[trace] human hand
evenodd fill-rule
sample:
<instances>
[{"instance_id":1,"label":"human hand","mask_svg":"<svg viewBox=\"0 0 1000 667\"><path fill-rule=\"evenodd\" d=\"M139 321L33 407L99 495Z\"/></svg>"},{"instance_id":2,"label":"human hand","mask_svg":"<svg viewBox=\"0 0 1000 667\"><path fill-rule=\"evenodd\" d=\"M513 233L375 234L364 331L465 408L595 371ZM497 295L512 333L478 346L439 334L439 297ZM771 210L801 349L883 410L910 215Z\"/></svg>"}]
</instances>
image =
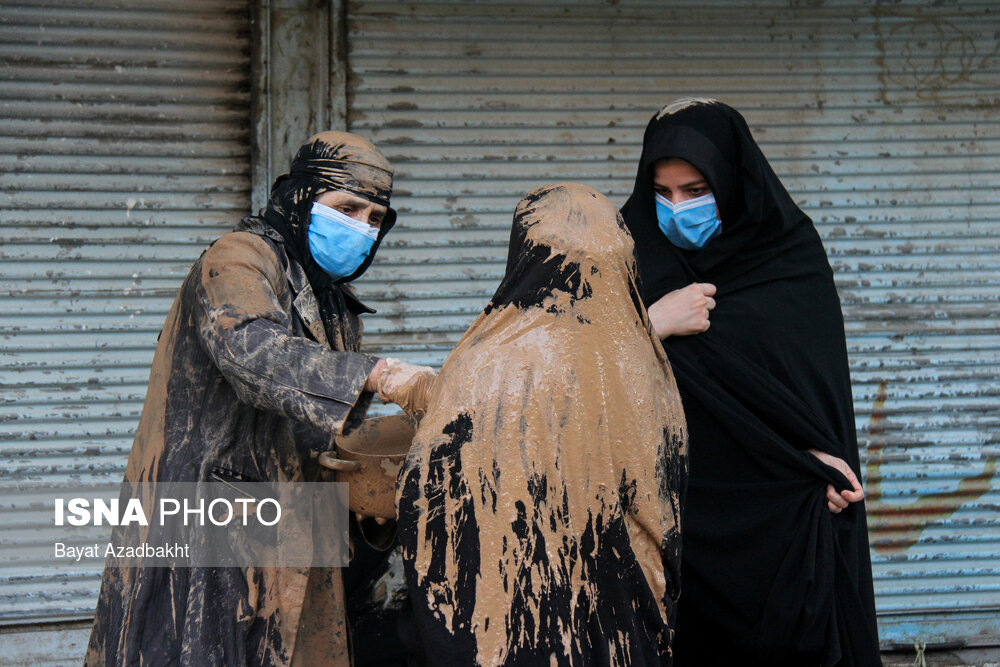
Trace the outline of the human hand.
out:
<instances>
[{"instance_id":1,"label":"human hand","mask_svg":"<svg viewBox=\"0 0 1000 667\"><path fill-rule=\"evenodd\" d=\"M408 363L392 358L385 358L386 365L379 375L377 381L377 387L379 395L383 403L395 403L411 416L418 413L422 413L426 410L429 392L438 376L437 372L433 368Z\"/></svg>"},{"instance_id":2,"label":"human hand","mask_svg":"<svg viewBox=\"0 0 1000 667\"><path fill-rule=\"evenodd\" d=\"M710 327L709 312L717 305L713 297L717 288L711 283L693 283L685 287L667 293L648 308L649 317L656 335L661 339L674 335L685 336L704 332Z\"/></svg>"},{"instance_id":3,"label":"human hand","mask_svg":"<svg viewBox=\"0 0 1000 667\"><path fill-rule=\"evenodd\" d=\"M838 492L832 484L827 486L826 498L829 510L833 513L838 514L851 503L864 499L864 492L855 474L844 460L816 449L809 449L808 452L825 464L841 472L847 479L852 486L854 490L846 490Z\"/></svg>"}]
</instances>

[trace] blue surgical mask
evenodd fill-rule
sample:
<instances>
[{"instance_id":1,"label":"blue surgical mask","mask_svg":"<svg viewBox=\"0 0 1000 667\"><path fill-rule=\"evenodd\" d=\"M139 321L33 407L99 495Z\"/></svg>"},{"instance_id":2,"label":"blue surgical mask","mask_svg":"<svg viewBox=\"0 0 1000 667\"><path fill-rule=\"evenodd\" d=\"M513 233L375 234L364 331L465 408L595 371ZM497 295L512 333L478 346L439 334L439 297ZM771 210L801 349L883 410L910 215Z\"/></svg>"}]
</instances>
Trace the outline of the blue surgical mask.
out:
<instances>
[{"instance_id":1,"label":"blue surgical mask","mask_svg":"<svg viewBox=\"0 0 1000 667\"><path fill-rule=\"evenodd\" d=\"M721 222L717 213L717 206L713 194L709 194L681 202L675 206L661 194L655 193L655 203L658 223L661 230L674 245L687 250L696 250L702 248L721 231Z\"/></svg>"},{"instance_id":2,"label":"blue surgical mask","mask_svg":"<svg viewBox=\"0 0 1000 667\"><path fill-rule=\"evenodd\" d=\"M339 211L314 201L311 211L311 217L308 233L309 248L315 261L332 279L338 280L354 274L369 255L379 232L378 228L354 219Z\"/></svg>"}]
</instances>

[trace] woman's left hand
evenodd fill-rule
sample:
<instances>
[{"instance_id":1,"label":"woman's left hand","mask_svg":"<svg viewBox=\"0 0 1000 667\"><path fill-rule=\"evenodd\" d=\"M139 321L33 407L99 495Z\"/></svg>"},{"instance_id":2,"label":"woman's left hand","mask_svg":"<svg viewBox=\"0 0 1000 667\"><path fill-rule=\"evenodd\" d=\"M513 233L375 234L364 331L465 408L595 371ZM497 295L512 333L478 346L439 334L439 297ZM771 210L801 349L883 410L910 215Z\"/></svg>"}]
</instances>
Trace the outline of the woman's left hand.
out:
<instances>
[{"instance_id":1,"label":"woman's left hand","mask_svg":"<svg viewBox=\"0 0 1000 667\"><path fill-rule=\"evenodd\" d=\"M828 485L826 497L829 510L834 513L839 513L851 503L864 499L865 495L860 483L855 474L844 460L816 449L809 449L808 452L825 464L841 472L847 479L852 486L854 490L837 491L832 484Z\"/></svg>"}]
</instances>

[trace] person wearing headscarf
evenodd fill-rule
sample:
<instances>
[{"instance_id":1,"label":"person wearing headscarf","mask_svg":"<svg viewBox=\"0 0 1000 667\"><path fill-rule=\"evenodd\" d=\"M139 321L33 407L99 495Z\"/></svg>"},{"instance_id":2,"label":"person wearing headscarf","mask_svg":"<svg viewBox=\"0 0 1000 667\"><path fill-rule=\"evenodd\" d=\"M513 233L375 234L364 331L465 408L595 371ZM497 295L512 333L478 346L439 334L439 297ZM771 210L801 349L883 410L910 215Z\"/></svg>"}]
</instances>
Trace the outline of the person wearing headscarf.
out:
<instances>
[{"instance_id":1,"label":"person wearing headscarf","mask_svg":"<svg viewBox=\"0 0 1000 667\"><path fill-rule=\"evenodd\" d=\"M397 216L389 206L393 170L386 158L369 141L349 133L325 132L312 137L294 156L289 173L276 179L263 213L245 218L202 253L183 282L159 337L145 403L125 473L125 482L157 485L176 482L308 482L322 479L316 458L330 447L330 435L345 434L361 422L375 392L414 411L435 371L360 353L360 314L373 312L355 297L348 284L366 270ZM379 614L387 601L368 601L374 580L388 568L386 557L355 542L354 557L341 576L340 568L250 567L115 567L110 560L103 577L86 665L348 665L348 623L371 634L353 638L356 651L392 651L396 620Z\"/></svg>"},{"instance_id":2,"label":"person wearing headscarf","mask_svg":"<svg viewBox=\"0 0 1000 667\"><path fill-rule=\"evenodd\" d=\"M528 194L516 207L504 278L493 297L445 361L400 476L397 489L398 525L411 608L402 618L413 665L669 665L680 554L679 498L685 475L686 430L673 375L639 298L632 240L612 202L587 186L566 183L541 187Z\"/></svg>"},{"instance_id":3,"label":"person wearing headscarf","mask_svg":"<svg viewBox=\"0 0 1000 667\"><path fill-rule=\"evenodd\" d=\"M644 302L677 376L690 434L690 474L683 515L683 592L678 605L676 659L677 665L880 665L869 549L842 312L828 259L812 221L796 206L753 139L744 118L734 109L713 99L682 99L663 108L647 125L634 190L621 212L636 241Z\"/></svg>"}]
</instances>

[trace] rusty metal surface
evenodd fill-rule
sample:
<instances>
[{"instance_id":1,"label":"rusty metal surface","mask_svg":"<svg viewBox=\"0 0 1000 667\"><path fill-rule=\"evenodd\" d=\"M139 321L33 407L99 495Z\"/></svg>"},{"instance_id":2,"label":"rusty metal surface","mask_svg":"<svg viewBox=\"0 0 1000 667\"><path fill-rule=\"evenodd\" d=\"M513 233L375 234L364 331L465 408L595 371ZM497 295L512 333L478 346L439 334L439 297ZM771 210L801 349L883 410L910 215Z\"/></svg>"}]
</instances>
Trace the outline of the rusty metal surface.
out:
<instances>
[{"instance_id":1,"label":"rusty metal surface","mask_svg":"<svg viewBox=\"0 0 1000 667\"><path fill-rule=\"evenodd\" d=\"M684 94L715 95L740 108L794 197L815 219L834 266L845 309L859 428L866 467L877 590L884 641L996 641L1000 633L1000 484L994 471L1000 447L998 302L1000 298L999 120L998 10L992 0L955 4L855 2L689 2L552 2L483 0L476 2L348 2L348 126L374 139L396 165L400 222L360 286L381 313L365 323L368 348L421 363L439 364L488 299L502 275L512 208L527 190L545 181L582 180L622 203L631 187L644 124L661 103ZM249 207L249 33L246 1L214 0L194 8L179 0L151 0L140 7L74 0L5 1L0 20L0 188L1 258L0 451L5 475L118 476L137 422L155 339L175 289L201 248ZM96 594L96 576L4 571L0 573L0 608L16 620L85 614Z\"/></svg>"},{"instance_id":2,"label":"rusty metal surface","mask_svg":"<svg viewBox=\"0 0 1000 667\"><path fill-rule=\"evenodd\" d=\"M156 337L180 281L202 249L249 209L249 12L247 0L211 0L194 5L180 0L153 0L141 3L110 3L93 0L26 0L5 2L0 17L0 236L0 464L3 480L46 476L69 485L92 477L120 479L144 397ZM17 569L0 564L0 624L44 619L85 617L93 612L100 572L57 572L42 565ZM15 540L31 526L6 526L0 539Z\"/></svg>"},{"instance_id":3,"label":"rusty metal surface","mask_svg":"<svg viewBox=\"0 0 1000 667\"><path fill-rule=\"evenodd\" d=\"M585 182L622 203L631 189L645 123L659 105L682 94L716 96L739 108L796 201L813 217L828 249L845 311L859 432L865 469L881 634L885 644L1000 641L1000 414L998 302L1000 298L1000 120L1000 9L985 0L966 3L882 2L727 2L548 2L483 0L478 2L348 3L349 128L372 138L395 164L399 223L361 283L361 295L381 311L365 322L369 349L437 366L489 298L503 272L511 215L519 196L540 183L567 180Z\"/></svg>"}]
</instances>

